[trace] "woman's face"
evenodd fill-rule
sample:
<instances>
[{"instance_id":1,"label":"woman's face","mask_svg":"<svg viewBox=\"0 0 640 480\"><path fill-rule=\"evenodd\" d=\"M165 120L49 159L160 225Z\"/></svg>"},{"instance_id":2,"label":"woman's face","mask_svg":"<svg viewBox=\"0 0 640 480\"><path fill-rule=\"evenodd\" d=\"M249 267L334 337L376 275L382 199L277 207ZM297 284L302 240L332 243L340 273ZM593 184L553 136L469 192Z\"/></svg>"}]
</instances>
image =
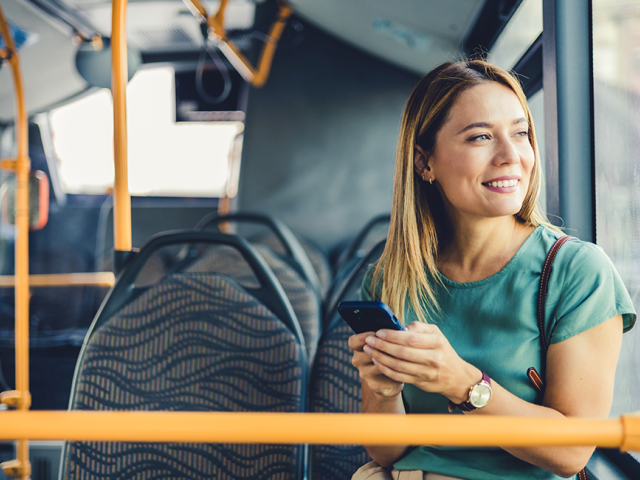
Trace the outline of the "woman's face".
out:
<instances>
[{"instance_id":1,"label":"woman's face","mask_svg":"<svg viewBox=\"0 0 640 480\"><path fill-rule=\"evenodd\" d=\"M534 152L528 137L529 126L523 108L514 92L507 87L495 82L486 82L464 92L450 110L449 118L437 134L435 148L428 160L431 171L426 173L435 179L442 195L448 214L454 220L495 217L513 215L520 211L529 186L531 174L535 162Z\"/></svg>"}]
</instances>

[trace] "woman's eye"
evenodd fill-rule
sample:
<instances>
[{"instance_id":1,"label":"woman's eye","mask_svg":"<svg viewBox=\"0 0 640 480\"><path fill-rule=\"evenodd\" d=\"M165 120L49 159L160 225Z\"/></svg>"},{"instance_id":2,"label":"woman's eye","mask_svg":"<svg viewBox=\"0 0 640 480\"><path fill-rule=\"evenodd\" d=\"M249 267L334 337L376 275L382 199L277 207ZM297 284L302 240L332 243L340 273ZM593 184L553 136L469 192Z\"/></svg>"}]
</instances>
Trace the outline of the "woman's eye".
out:
<instances>
[{"instance_id":1,"label":"woman's eye","mask_svg":"<svg viewBox=\"0 0 640 480\"><path fill-rule=\"evenodd\" d=\"M517 132L516 136L521 137L527 137L529 136L529 132L527 131Z\"/></svg>"},{"instance_id":2,"label":"woman's eye","mask_svg":"<svg viewBox=\"0 0 640 480\"><path fill-rule=\"evenodd\" d=\"M475 142L489 140L489 135L485 134L481 134L483 135L480 135L470 138L470 141Z\"/></svg>"}]
</instances>

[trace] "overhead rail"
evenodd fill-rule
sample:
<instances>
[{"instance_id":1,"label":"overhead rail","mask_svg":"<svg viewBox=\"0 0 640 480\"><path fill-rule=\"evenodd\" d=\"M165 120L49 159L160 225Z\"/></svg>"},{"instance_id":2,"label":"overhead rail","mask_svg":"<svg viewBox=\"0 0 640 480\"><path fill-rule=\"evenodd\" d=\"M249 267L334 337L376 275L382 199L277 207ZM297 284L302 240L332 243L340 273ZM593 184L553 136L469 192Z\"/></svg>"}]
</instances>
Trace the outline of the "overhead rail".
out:
<instances>
[{"instance_id":1,"label":"overhead rail","mask_svg":"<svg viewBox=\"0 0 640 480\"><path fill-rule=\"evenodd\" d=\"M214 15L210 16L200 0L183 0L192 13L202 24L207 26L207 33L209 38L245 80L253 86L259 88L267 82L276 48L287 22L293 11L285 2L279 2L279 10L275 20L270 29L259 58L257 68L253 66L234 43L229 39L224 25L225 13L229 0L221 0L218 10Z\"/></svg>"},{"instance_id":2,"label":"overhead rail","mask_svg":"<svg viewBox=\"0 0 640 480\"><path fill-rule=\"evenodd\" d=\"M99 33L81 13L78 9L71 7L68 2L52 2L44 0L26 0L31 6L50 18L58 22L67 28L69 32L77 36L81 41L97 41L98 38L101 38Z\"/></svg>"},{"instance_id":3,"label":"overhead rail","mask_svg":"<svg viewBox=\"0 0 640 480\"><path fill-rule=\"evenodd\" d=\"M29 322L29 208L29 188L30 160L28 156L28 123L19 58L9 27L1 7L0 8L0 33L6 46L3 52L3 62L8 63L10 67L14 84L16 113L15 122L15 130L17 150L16 158L1 161L1 167L15 172L17 183L15 220L16 227L15 240L15 336L16 390L0 393L0 402L25 414L31 405L31 396L29 390ZM1 467L7 476L25 479L30 475L29 449L27 440L19 440L17 447L17 459L2 463Z\"/></svg>"},{"instance_id":4,"label":"overhead rail","mask_svg":"<svg viewBox=\"0 0 640 480\"><path fill-rule=\"evenodd\" d=\"M88 441L147 442L260 443L273 444L344 444L480 446L593 446L640 452L640 414L623 416L618 419L550 418L413 414L409 415L379 414L208 412L72 411L32 411L28 412L3 412L0 440L22 439Z\"/></svg>"}]
</instances>

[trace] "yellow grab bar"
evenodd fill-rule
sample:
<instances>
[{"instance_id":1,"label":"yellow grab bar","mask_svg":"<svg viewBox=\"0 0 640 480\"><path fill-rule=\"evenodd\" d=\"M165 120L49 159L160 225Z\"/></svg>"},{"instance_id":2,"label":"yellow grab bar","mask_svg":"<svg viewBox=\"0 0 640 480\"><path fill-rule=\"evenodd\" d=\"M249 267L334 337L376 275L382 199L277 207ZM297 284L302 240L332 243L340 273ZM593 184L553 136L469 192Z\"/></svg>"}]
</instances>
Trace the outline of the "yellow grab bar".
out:
<instances>
[{"instance_id":1,"label":"yellow grab bar","mask_svg":"<svg viewBox=\"0 0 640 480\"><path fill-rule=\"evenodd\" d=\"M193 6L192 12L199 17L202 22L207 24L210 36L224 55L245 80L258 88L263 86L267 81L277 45L285 27L288 19L293 12L292 8L280 1L279 12L269 31L267 40L264 45L260 55L257 68L255 69L233 42L228 39L224 25L224 15L229 0L222 0L216 14L212 16L208 16L207 12L200 0L185 0L188 6Z\"/></svg>"},{"instance_id":2,"label":"yellow grab bar","mask_svg":"<svg viewBox=\"0 0 640 480\"><path fill-rule=\"evenodd\" d=\"M587 419L571 418L563 419L446 415L405 415L375 414L192 412L35 411L28 412L8 411L0 413L0 440L30 439L46 440L152 442L264 443L287 444L307 443L316 444L400 444L423 445L475 446L594 445L607 448L620 448L625 451L640 451L640 416L630 415L615 419Z\"/></svg>"},{"instance_id":3,"label":"yellow grab bar","mask_svg":"<svg viewBox=\"0 0 640 480\"><path fill-rule=\"evenodd\" d=\"M112 287L115 283L115 275L111 272L91 272L87 273L46 274L29 275L29 287L53 287L76 286L87 286ZM15 277L8 275L0 276L0 288L11 288L15 286Z\"/></svg>"},{"instance_id":4,"label":"yellow grab bar","mask_svg":"<svg viewBox=\"0 0 640 480\"><path fill-rule=\"evenodd\" d=\"M128 252L132 250L131 217L131 202L128 183L127 132L126 89L128 75L126 29L126 16L127 0L113 0L112 7L112 33L111 44L112 66L112 89L114 116L114 160L115 164L114 199L114 246L116 251Z\"/></svg>"},{"instance_id":5,"label":"yellow grab bar","mask_svg":"<svg viewBox=\"0 0 640 480\"><path fill-rule=\"evenodd\" d=\"M0 7L0 33L6 45L3 58L10 66L12 74L16 98L16 117L15 121L16 131L17 155L14 163L8 163L15 170L17 183L16 204L15 281L16 390L3 393L0 397L1 402L17 408L25 414L31 403L31 396L29 390L29 337L29 285L28 281L29 263L28 253L29 249L29 183L30 161L28 154L28 124L19 57L3 12ZM30 474L28 442L21 439L18 444L16 460L5 462L1 466L6 475L26 479Z\"/></svg>"}]
</instances>

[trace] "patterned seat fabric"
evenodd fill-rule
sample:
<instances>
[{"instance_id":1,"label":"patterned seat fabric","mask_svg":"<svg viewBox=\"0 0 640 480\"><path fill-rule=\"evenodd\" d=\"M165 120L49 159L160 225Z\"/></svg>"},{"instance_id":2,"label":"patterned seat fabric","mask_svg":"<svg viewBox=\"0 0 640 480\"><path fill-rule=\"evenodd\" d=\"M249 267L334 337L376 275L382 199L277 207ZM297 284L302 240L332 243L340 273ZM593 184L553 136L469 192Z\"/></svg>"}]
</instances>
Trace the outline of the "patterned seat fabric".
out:
<instances>
[{"instance_id":1,"label":"patterned seat fabric","mask_svg":"<svg viewBox=\"0 0 640 480\"><path fill-rule=\"evenodd\" d=\"M304 410L305 370L301 346L289 329L265 307L232 281L219 276L196 274L173 274L141 295L99 326L91 337L82 358L74 391L72 409L87 410L246 411L279 412L300 412ZM69 442L65 452L64 479L149 479L170 478L193 479L297 479L303 446L196 444L148 444L89 442Z\"/></svg>"},{"instance_id":2,"label":"patterned seat fabric","mask_svg":"<svg viewBox=\"0 0 640 480\"><path fill-rule=\"evenodd\" d=\"M294 269L282 260L269 249L263 245L253 245L260 254L276 276L289 300L296 315L305 340L309 362L311 364L315 355L321 330L321 312L319 300L313 290ZM186 270L192 272L223 274L232 278L242 285L251 288L258 288L259 284L246 262L234 248L217 246L208 251Z\"/></svg>"},{"instance_id":3,"label":"patterned seat fabric","mask_svg":"<svg viewBox=\"0 0 640 480\"><path fill-rule=\"evenodd\" d=\"M351 364L352 352L348 345L348 339L353 333L351 329L342 319L337 311L337 301L358 300L361 284L370 265L379 259L384 247L384 242L380 242L369 251L345 280L343 287L335 295L336 304L331 304L326 323L327 327L320 341L312 373L310 391L310 412L359 413L362 409L360 380L358 370ZM325 480L337 478L350 478L358 468L371 460L364 447L349 445L315 445L310 448L312 480Z\"/></svg>"},{"instance_id":4,"label":"patterned seat fabric","mask_svg":"<svg viewBox=\"0 0 640 480\"><path fill-rule=\"evenodd\" d=\"M317 275L320 282L321 290L320 294L324 299L332 282L332 268L325 254L316 246L307 240L296 235L296 237L307 255ZM264 234L256 237L251 243L260 243L268 247L274 252L280 255L286 255L286 252L280 240L274 234Z\"/></svg>"},{"instance_id":5,"label":"patterned seat fabric","mask_svg":"<svg viewBox=\"0 0 640 480\"><path fill-rule=\"evenodd\" d=\"M310 411L322 413L361 413L361 389L358 371L351 363L352 353L348 346L348 339L353 333L346 323L340 320L333 323L322 339L317 352L310 391L311 396ZM364 447L352 445L312 445L311 453L312 480L349 479L358 468L371 460Z\"/></svg>"}]
</instances>

